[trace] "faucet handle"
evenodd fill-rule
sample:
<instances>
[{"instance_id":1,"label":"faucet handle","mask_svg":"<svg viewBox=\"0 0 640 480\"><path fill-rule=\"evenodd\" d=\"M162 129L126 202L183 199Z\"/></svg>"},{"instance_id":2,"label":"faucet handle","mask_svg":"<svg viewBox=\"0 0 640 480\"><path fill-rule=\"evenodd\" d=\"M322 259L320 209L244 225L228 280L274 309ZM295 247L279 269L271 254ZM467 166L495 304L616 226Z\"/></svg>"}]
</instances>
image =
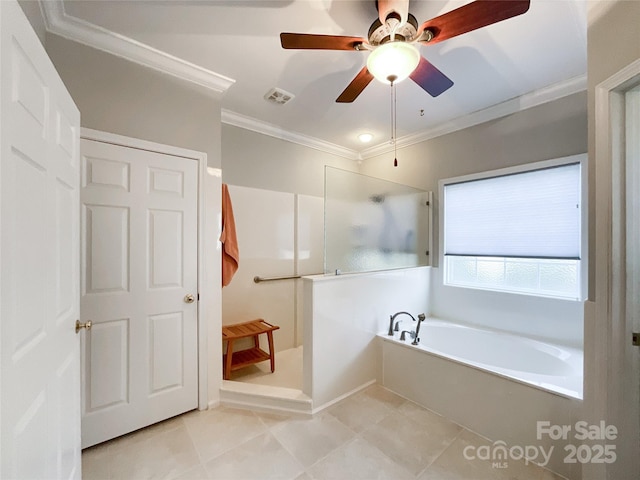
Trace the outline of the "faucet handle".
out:
<instances>
[{"instance_id":1,"label":"faucet handle","mask_svg":"<svg viewBox=\"0 0 640 480\"><path fill-rule=\"evenodd\" d=\"M416 335L416 332L414 331L402 331L400 337L400 341L405 341L406 339L405 333L409 333L411 339L414 339Z\"/></svg>"}]
</instances>

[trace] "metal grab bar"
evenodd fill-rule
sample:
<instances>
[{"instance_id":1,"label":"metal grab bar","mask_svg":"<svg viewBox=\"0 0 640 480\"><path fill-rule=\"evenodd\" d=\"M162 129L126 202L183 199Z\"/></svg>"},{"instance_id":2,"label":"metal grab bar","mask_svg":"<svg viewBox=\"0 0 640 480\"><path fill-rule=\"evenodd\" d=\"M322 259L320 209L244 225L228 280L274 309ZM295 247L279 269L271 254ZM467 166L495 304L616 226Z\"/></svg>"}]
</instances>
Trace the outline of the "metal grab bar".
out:
<instances>
[{"instance_id":1,"label":"metal grab bar","mask_svg":"<svg viewBox=\"0 0 640 480\"><path fill-rule=\"evenodd\" d=\"M264 282L275 281L293 279L297 279L302 278L302 275L298 275L294 276L290 276L272 277L263 277L255 276L253 279L254 283L259 283ZM307 274L303 276L314 275L321 275L319 274Z\"/></svg>"}]
</instances>

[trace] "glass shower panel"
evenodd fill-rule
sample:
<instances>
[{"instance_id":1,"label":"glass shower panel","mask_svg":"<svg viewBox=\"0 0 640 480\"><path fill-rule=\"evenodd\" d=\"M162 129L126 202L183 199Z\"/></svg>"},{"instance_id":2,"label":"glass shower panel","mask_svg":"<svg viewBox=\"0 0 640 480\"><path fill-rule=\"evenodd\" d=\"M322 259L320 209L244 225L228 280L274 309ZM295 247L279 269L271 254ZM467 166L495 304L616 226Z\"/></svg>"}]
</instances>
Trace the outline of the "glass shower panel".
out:
<instances>
[{"instance_id":1,"label":"glass shower panel","mask_svg":"<svg viewBox=\"0 0 640 480\"><path fill-rule=\"evenodd\" d=\"M372 271L428 265L429 261L431 219L428 192L403 185L331 167L325 167L325 261L324 272L330 274Z\"/></svg>"}]
</instances>

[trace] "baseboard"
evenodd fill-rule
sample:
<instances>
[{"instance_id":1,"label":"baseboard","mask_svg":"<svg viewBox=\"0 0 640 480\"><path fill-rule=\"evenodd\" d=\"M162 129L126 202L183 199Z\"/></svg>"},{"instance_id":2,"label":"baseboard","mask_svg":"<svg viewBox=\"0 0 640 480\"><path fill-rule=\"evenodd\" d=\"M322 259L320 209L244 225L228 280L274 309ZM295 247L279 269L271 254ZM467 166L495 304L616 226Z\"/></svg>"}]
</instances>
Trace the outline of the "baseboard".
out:
<instances>
[{"instance_id":1,"label":"baseboard","mask_svg":"<svg viewBox=\"0 0 640 480\"><path fill-rule=\"evenodd\" d=\"M311 413L314 414L323 410L359 392L378 382L375 378L338 397L320 406L313 408Z\"/></svg>"}]
</instances>

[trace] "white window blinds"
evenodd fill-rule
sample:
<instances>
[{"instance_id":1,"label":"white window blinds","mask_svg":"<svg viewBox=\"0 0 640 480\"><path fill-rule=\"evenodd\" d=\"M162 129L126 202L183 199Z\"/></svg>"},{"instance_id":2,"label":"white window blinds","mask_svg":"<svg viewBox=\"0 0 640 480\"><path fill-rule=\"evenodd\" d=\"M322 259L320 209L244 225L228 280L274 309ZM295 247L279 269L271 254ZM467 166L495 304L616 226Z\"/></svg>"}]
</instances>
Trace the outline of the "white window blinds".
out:
<instances>
[{"instance_id":1,"label":"white window blinds","mask_svg":"<svg viewBox=\"0 0 640 480\"><path fill-rule=\"evenodd\" d=\"M520 173L445 185L444 190L444 231L445 255L540 258L580 259L581 222L580 163L572 164Z\"/></svg>"}]
</instances>

